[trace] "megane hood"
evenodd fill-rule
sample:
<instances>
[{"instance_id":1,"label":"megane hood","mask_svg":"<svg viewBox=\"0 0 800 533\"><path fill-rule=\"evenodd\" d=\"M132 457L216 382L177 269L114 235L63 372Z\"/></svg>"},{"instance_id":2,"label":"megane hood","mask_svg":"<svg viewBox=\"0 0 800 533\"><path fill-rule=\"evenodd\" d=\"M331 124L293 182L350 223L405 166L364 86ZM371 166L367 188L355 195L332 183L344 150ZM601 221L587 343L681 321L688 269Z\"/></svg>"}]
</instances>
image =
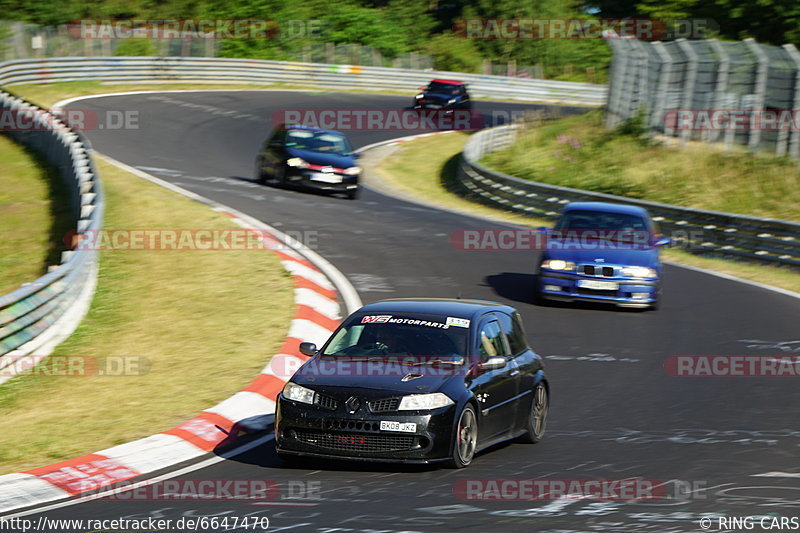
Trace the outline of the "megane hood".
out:
<instances>
[{"instance_id":1,"label":"megane hood","mask_svg":"<svg viewBox=\"0 0 800 533\"><path fill-rule=\"evenodd\" d=\"M346 169L351 167L356 166L355 161L353 157L330 153L287 147L287 152L290 157L298 157L311 164L325 166L329 166Z\"/></svg>"},{"instance_id":2,"label":"megane hood","mask_svg":"<svg viewBox=\"0 0 800 533\"><path fill-rule=\"evenodd\" d=\"M315 357L305 363L292 377L292 381L310 388L323 387L347 387L382 390L391 393L407 394L437 392L450 379L462 379L467 370L465 365L410 365L397 361L376 359L368 361L364 358L339 360L333 357Z\"/></svg>"}]
</instances>

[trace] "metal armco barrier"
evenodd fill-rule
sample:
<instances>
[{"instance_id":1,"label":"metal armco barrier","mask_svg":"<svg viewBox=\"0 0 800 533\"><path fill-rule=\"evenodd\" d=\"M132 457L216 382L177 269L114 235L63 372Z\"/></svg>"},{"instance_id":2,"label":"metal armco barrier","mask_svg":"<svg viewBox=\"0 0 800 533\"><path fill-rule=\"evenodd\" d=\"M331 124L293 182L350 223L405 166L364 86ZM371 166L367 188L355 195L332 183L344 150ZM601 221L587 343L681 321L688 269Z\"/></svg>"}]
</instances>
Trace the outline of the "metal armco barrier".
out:
<instances>
[{"instance_id":1,"label":"metal armco barrier","mask_svg":"<svg viewBox=\"0 0 800 533\"><path fill-rule=\"evenodd\" d=\"M138 58L108 57L104 58L50 58L42 60L17 60L0 64L0 78L4 84L90 80L124 82L157 81L196 81L226 83L276 83L299 84L314 90L355 88L372 90L409 91L409 104L414 90L435 78L454 78L470 83L470 91L473 96L576 105L601 106L606 103L607 87L603 85L447 72L346 65L337 65L223 58L142 57Z\"/></svg>"},{"instance_id":2,"label":"metal armco barrier","mask_svg":"<svg viewBox=\"0 0 800 533\"><path fill-rule=\"evenodd\" d=\"M528 181L487 168L479 162L484 155L507 147L514 141L519 124L482 130L471 137L464 147L457 174L459 182L465 191L486 204L539 217L555 218L566 203L573 201L603 201L635 205L647 208L664 233L672 237L676 245L699 253L800 267L800 223L692 209Z\"/></svg>"},{"instance_id":3,"label":"metal armco barrier","mask_svg":"<svg viewBox=\"0 0 800 533\"><path fill-rule=\"evenodd\" d=\"M33 354L44 356L77 325L86 307L96 281L97 269L97 252L86 250L63 252L61 265L53 266L47 274L0 298L0 384L15 373L8 370L22 357ZM15 131L6 131L7 135L32 149L58 170L69 189L71 205L76 221L76 234L100 228L103 210L103 195L88 144L80 136L51 114L4 91L0 91L0 113L13 114L19 123L31 126ZM0 76L0 86L6 81Z\"/></svg>"}]
</instances>

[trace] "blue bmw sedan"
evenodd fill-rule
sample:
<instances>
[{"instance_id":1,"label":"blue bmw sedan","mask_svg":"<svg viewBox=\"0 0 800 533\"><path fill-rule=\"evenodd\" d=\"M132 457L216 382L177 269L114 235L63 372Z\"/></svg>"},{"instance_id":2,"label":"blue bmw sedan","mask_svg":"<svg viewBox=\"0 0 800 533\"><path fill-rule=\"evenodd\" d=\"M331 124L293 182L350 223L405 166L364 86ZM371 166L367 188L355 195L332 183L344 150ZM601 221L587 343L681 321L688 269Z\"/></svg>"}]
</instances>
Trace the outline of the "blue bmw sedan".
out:
<instances>
[{"instance_id":1,"label":"blue bmw sedan","mask_svg":"<svg viewBox=\"0 0 800 533\"><path fill-rule=\"evenodd\" d=\"M658 233L648 213L644 208L628 205L599 202L573 202L566 205L553 229L543 229L548 239L537 270L536 284L537 298L542 299L606 302L622 307L656 308L659 304L662 273L659 248L669 243L670 239Z\"/></svg>"}]
</instances>

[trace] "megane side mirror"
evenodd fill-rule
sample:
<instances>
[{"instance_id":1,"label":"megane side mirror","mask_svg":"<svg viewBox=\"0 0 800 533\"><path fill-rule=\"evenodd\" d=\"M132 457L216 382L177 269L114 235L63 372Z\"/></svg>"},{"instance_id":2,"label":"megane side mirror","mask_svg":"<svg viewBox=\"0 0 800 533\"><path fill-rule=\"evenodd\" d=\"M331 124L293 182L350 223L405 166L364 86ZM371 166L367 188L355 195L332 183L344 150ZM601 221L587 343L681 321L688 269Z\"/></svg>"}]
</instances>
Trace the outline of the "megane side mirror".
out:
<instances>
[{"instance_id":1,"label":"megane side mirror","mask_svg":"<svg viewBox=\"0 0 800 533\"><path fill-rule=\"evenodd\" d=\"M507 362L506 358L501 356L498 356L489 358L486 362L482 363L481 368L483 371L487 371L492 370L504 368L506 366Z\"/></svg>"},{"instance_id":2,"label":"megane side mirror","mask_svg":"<svg viewBox=\"0 0 800 533\"><path fill-rule=\"evenodd\" d=\"M299 346L299 351L303 354L309 356L315 356L318 351L316 344L311 342L301 342Z\"/></svg>"}]
</instances>

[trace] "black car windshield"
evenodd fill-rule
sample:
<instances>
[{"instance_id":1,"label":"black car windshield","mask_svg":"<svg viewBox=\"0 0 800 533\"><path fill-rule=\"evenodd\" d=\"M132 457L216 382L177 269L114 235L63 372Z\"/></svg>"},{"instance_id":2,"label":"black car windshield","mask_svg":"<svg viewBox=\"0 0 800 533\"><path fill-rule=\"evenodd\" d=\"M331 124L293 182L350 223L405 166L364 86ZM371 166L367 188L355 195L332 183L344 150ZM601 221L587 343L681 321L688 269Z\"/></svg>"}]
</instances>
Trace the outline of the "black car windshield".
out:
<instances>
[{"instance_id":1,"label":"black car windshield","mask_svg":"<svg viewBox=\"0 0 800 533\"><path fill-rule=\"evenodd\" d=\"M590 230L594 231L607 230L632 231L648 231L649 227L646 219L639 215L624 213L619 213L600 211L576 210L564 213L554 227L555 231Z\"/></svg>"},{"instance_id":2,"label":"black car windshield","mask_svg":"<svg viewBox=\"0 0 800 533\"><path fill-rule=\"evenodd\" d=\"M342 326L323 349L323 355L342 357L401 357L405 360L416 357L422 363L433 359L443 361L464 362L469 333L469 319L422 314L402 314L376 313L355 316Z\"/></svg>"},{"instance_id":3,"label":"black car windshield","mask_svg":"<svg viewBox=\"0 0 800 533\"><path fill-rule=\"evenodd\" d=\"M448 84L440 82L430 82L429 86L427 87L427 91L437 93L441 93L450 94L454 95L458 93L458 86L453 84Z\"/></svg>"},{"instance_id":4,"label":"black car windshield","mask_svg":"<svg viewBox=\"0 0 800 533\"><path fill-rule=\"evenodd\" d=\"M352 150L345 136L337 133L306 130L299 130L288 130L285 145L288 148L302 149L319 152L332 153L339 155L344 155L349 154Z\"/></svg>"}]
</instances>

